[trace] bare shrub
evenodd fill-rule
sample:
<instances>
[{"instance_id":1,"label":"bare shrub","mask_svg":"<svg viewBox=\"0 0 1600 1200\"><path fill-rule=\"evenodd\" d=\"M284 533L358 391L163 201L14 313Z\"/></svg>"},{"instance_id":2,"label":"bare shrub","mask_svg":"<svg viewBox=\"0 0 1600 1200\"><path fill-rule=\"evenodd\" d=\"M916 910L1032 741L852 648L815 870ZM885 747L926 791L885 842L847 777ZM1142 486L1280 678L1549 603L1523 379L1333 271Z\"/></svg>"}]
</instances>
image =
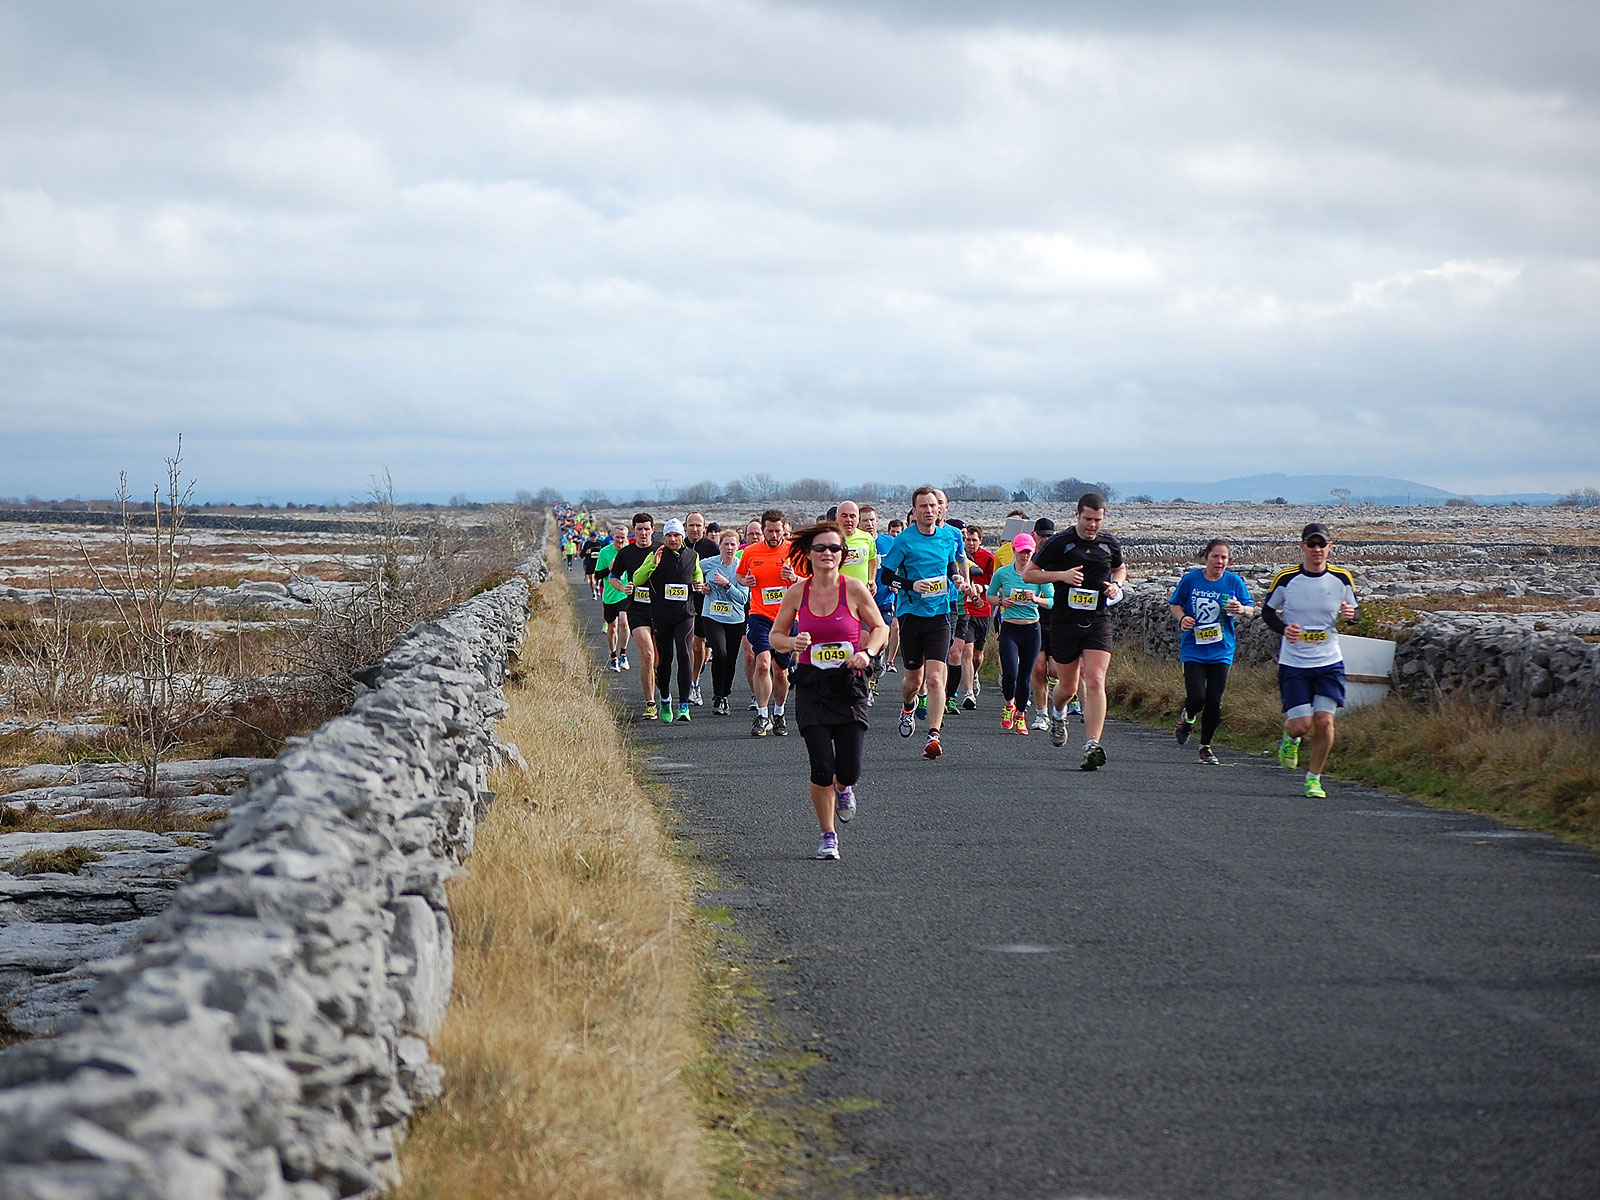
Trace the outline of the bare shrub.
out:
<instances>
[{"instance_id":1,"label":"bare shrub","mask_svg":"<svg viewBox=\"0 0 1600 1200\"><path fill-rule=\"evenodd\" d=\"M105 634L83 618L82 606L70 604L58 594L53 576L49 584L50 598L37 613L26 611L0 622L0 659L6 663L5 686L12 709L38 717L59 718L78 715L101 704L110 650Z\"/></svg>"}]
</instances>

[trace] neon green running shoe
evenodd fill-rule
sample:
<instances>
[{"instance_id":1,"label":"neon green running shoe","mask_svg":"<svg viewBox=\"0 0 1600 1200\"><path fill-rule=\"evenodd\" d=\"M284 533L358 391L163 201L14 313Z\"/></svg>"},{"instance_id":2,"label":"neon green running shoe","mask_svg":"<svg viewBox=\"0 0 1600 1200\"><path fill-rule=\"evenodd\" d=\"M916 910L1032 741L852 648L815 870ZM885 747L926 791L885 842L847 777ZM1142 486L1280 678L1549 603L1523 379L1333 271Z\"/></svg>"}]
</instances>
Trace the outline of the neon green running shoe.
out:
<instances>
[{"instance_id":1,"label":"neon green running shoe","mask_svg":"<svg viewBox=\"0 0 1600 1200\"><path fill-rule=\"evenodd\" d=\"M1308 774L1305 779L1304 793L1307 798L1326 798L1326 793L1320 781L1320 777Z\"/></svg>"},{"instance_id":2,"label":"neon green running shoe","mask_svg":"<svg viewBox=\"0 0 1600 1200\"><path fill-rule=\"evenodd\" d=\"M1291 738L1285 733L1280 739L1278 746L1278 760L1282 769L1291 770L1297 769L1300 744L1300 738Z\"/></svg>"},{"instance_id":3,"label":"neon green running shoe","mask_svg":"<svg viewBox=\"0 0 1600 1200\"><path fill-rule=\"evenodd\" d=\"M691 712L689 703L684 703L679 706L677 718L680 722L689 722L691 719Z\"/></svg>"},{"instance_id":4,"label":"neon green running shoe","mask_svg":"<svg viewBox=\"0 0 1600 1200\"><path fill-rule=\"evenodd\" d=\"M660 704L659 710L660 720L664 723L671 723L674 718L674 710L670 697Z\"/></svg>"}]
</instances>

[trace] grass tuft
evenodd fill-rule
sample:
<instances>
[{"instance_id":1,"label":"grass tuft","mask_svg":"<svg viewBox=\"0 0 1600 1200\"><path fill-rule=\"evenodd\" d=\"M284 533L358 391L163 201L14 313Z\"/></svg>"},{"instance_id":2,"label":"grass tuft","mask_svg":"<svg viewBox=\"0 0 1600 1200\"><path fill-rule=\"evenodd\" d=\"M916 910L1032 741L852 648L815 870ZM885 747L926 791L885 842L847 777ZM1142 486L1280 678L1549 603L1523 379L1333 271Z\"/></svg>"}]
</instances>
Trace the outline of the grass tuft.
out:
<instances>
[{"instance_id":1,"label":"grass tuft","mask_svg":"<svg viewBox=\"0 0 1600 1200\"><path fill-rule=\"evenodd\" d=\"M103 854L80 846L67 846L56 849L30 851L3 864L3 869L16 876L23 876L52 873L79 874L86 865L101 859Z\"/></svg>"}]
</instances>

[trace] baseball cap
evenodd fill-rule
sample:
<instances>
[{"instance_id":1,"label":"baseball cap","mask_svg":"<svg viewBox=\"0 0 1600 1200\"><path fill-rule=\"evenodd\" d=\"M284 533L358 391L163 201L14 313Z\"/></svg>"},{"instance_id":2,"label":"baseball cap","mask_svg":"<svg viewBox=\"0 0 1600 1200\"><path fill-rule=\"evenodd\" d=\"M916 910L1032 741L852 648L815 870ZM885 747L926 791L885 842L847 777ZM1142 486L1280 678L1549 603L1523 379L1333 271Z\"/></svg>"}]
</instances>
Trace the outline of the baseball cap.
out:
<instances>
[{"instance_id":1,"label":"baseball cap","mask_svg":"<svg viewBox=\"0 0 1600 1200\"><path fill-rule=\"evenodd\" d=\"M1045 517L1041 517L1034 523L1034 535L1038 537L1046 535L1054 534L1056 528L1052 519Z\"/></svg>"},{"instance_id":2,"label":"baseball cap","mask_svg":"<svg viewBox=\"0 0 1600 1200\"><path fill-rule=\"evenodd\" d=\"M676 534L683 535L685 531L682 521L676 518L671 518L666 521L663 530L664 535Z\"/></svg>"},{"instance_id":3,"label":"baseball cap","mask_svg":"<svg viewBox=\"0 0 1600 1200\"><path fill-rule=\"evenodd\" d=\"M1326 526L1321 523L1315 522L1306 525L1302 531L1301 542L1308 542L1314 537L1320 537L1325 543L1333 541Z\"/></svg>"},{"instance_id":4,"label":"baseball cap","mask_svg":"<svg viewBox=\"0 0 1600 1200\"><path fill-rule=\"evenodd\" d=\"M1033 536L1024 532L1016 535L1012 540L1013 553L1030 552L1036 550L1037 544Z\"/></svg>"}]
</instances>

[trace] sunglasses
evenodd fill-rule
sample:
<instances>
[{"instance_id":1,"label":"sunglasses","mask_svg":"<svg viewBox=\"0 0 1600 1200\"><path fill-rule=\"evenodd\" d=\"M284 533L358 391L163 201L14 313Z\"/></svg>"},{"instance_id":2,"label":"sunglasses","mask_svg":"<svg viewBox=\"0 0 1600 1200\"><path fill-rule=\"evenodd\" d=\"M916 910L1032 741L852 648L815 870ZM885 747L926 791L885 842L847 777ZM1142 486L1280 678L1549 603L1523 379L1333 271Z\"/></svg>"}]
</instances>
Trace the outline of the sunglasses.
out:
<instances>
[{"instance_id":1,"label":"sunglasses","mask_svg":"<svg viewBox=\"0 0 1600 1200\"><path fill-rule=\"evenodd\" d=\"M1320 538L1307 540L1304 544L1313 548L1325 548L1328 543Z\"/></svg>"},{"instance_id":2,"label":"sunglasses","mask_svg":"<svg viewBox=\"0 0 1600 1200\"><path fill-rule=\"evenodd\" d=\"M814 552L825 552L842 553L844 548L841 544L814 544L810 549Z\"/></svg>"}]
</instances>

